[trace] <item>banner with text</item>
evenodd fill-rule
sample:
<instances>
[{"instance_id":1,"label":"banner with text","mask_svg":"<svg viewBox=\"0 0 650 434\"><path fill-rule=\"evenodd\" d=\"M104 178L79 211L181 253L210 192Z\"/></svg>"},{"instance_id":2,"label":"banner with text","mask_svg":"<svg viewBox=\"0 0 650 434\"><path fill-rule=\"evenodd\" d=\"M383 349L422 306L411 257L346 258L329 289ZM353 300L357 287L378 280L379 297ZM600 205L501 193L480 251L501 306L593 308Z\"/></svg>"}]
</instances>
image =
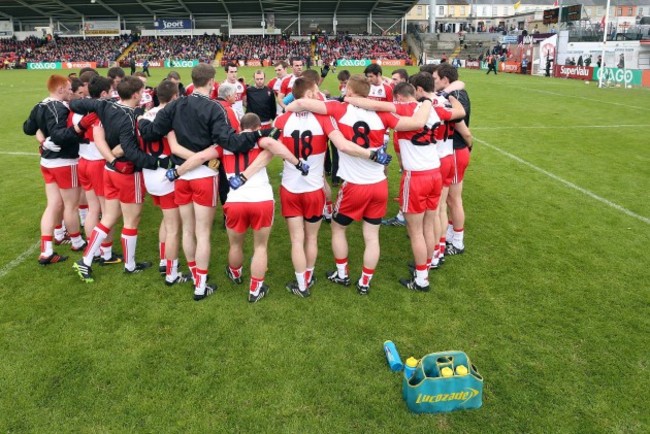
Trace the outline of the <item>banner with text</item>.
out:
<instances>
[{"instance_id":1,"label":"banner with text","mask_svg":"<svg viewBox=\"0 0 650 434\"><path fill-rule=\"evenodd\" d=\"M465 67L471 69L480 69L480 62L477 60L469 60L465 62Z\"/></svg>"},{"instance_id":2,"label":"banner with text","mask_svg":"<svg viewBox=\"0 0 650 434\"><path fill-rule=\"evenodd\" d=\"M164 65L162 61L150 61L149 63L149 67L163 67ZM138 60L137 62L136 60L136 66L139 67L144 67L143 62L142 60Z\"/></svg>"},{"instance_id":3,"label":"banner with text","mask_svg":"<svg viewBox=\"0 0 650 434\"><path fill-rule=\"evenodd\" d=\"M614 68L597 68L593 68L593 81L599 81L601 74L604 74L603 79L604 82L611 82L622 85L633 85L640 86L642 83L642 71L638 70Z\"/></svg>"},{"instance_id":4,"label":"banner with text","mask_svg":"<svg viewBox=\"0 0 650 434\"><path fill-rule=\"evenodd\" d=\"M90 21L86 20L84 24L83 30L86 35L120 35L120 25L119 21Z\"/></svg>"},{"instance_id":5,"label":"banner with text","mask_svg":"<svg viewBox=\"0 0 650 434\"><path fill-rule=\"evenodd\" d=\"M372 63L387 66L402 66L406 65L406 61L403 59L374 59L373 58Z\"/></svg>"},{"instance_id":6,"label":"banner with text","mask_svg":"<svg viewBox=\"0 0 650 434\"><path fill-rule=\"evenodd\" d=\"M591 80L593 75L594 67L558 65L555 65L555 69L554 74L557 77L562 77L574 79L587 80Z\"/></svg>"},{"instance_id":7,"label":"banner with text","mask_svg":"<svg viewBox=\"0 0 650 434\"><path fill-rule=\"evenodd\" d=\"M371 64L371 60L367 59L359 59L357 60L353 59L339 59L337 62L337 66L342 66L346 67L353 66L367 66Z\"/></svg>"},{"instance_id":8,"label":"banner with text","mask_svg":"<svg viewBox=\"0 0 650 434\"><path fill-rule=\"evenodd\" d=\"M62 63L60 62L28 62L27 65L27 69L30 70L53 70L62 69Z\"/></svg>"},{"instance_id":9,"label":"banner with text","mask_svg":"<svg viewBox=\"0 0 650 434\"><path fill-rule=\"evenodd\" d=\"M97 68L97 63L95 62L85 62L81 61L83 62L62 62L62 68L65 69L73 69L92 68Z\"/></svg>"},{"instance_id":10,"label":"banner with text","mask_svg":"<svg viewBox=\"0 0 650 434\"><path fill-rule=\"evenodd\" d=\"M521 63L519 62L511 61L508 61L504 62L500 62L498 63L499 67L498 69L502 72L511 73L520 73L521 71Z\"/></svg>"},{"instance_id":11,"label":"banner with text","mask_svg":"<svg viewBox=\"0 0 650 434\"><path fill-rule=\"evenodd\" d=\"M175 68L191 68L198 65L200 61L196 60L167 60L164 62L164 66L168 68L170 67Z\"/></svg>"},{"instance_id":12,"label":"banner with text","mask_svg":"<svg viewBox=\"0 0 650 434\"><path fill-rule=\"evenodd\" d=\"M192 27L192 21L188 19L182 19L158 19L154 20L154 29L160 32L176 32L180 30L184 30L191 31Z\"/></svg>"}]
</instances>

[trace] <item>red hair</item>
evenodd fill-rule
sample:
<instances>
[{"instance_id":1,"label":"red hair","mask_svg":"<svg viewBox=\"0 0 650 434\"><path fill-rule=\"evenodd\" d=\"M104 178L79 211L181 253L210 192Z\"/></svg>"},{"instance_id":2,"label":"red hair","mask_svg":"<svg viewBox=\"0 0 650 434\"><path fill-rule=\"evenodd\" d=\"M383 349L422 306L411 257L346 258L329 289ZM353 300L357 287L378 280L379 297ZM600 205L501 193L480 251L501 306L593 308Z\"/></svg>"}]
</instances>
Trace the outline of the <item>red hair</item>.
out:
<instances>
[{"instance_id":1,"label":"red hair","mask_svg":"<svg viewBox=\"0 0 650 434\"><path fill-rule=\"evenodd\" d=\"M49 92L52 93L56 92L59 87L66 86L69 82L69 81L67 77L60 75L51 75L48 80L47 83L47 87Z\"/></svg>"}]
</instances>

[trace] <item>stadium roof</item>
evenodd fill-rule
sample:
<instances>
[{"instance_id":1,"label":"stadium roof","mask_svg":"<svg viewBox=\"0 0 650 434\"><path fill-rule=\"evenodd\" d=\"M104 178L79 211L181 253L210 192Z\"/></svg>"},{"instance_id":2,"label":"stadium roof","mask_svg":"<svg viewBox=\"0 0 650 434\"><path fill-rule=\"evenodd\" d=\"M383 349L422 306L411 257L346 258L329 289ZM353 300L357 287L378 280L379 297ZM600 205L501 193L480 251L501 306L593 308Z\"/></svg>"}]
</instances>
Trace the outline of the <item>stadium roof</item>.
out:
<instances>
[{"instance_id":1,"label":"stadium roof","mask_svg":"<svg viewBox=\"0 0 650 434\"><path fill-rule=\"evenodd\" d=\"M119 15L123 19L150 17L162 17L175 18L205 16L218 17L261 16L266 13L275 13L276 19L285 17L295 19L298 14L312 16L332 17L334 13L338 16L368 16L371 12L373 17L392 17L396 20L407 13L418 0L237 0L65 0L0 0L0 18L12 18L16 20L29 20L47 18L59 19L82 18L114 18Z\"/></svg>"}]
</instances>

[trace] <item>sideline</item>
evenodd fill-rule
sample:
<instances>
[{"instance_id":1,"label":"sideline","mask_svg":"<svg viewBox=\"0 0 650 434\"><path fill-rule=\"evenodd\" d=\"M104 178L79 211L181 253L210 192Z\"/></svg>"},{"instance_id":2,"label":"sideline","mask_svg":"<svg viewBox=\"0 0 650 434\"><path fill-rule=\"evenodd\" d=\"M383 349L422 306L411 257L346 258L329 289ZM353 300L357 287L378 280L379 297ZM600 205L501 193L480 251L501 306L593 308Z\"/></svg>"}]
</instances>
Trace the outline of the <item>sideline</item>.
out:
<instances>
[{"instance_id":1,"label":"sideline","mask_svg":"<svg viewBox=\"0 0 650 434\"><path fill-rule=\"evenodd\" d=\"M0 280L5 276L29 257L36 253L40 247L40 241L39 241L29 247L21 254L13 260L8 263L1 268L0 269Z\"/></svg>"},{"instance_id":2,"label":"sideline","mask_svg":"<svg viewBox=\"0 0 650 434\"><path fill-rule=\"evenodd\" d=\"M541 168L536 166L517 156L501 149L482 140L474 137L474 140L489 148L498 152L526 166L551 178L561 183L570 188L578 191L606 205L642 222L650 225L650 218L637 214L617 204L599 196L594 193Z\"/></svg>"}]
</instances>

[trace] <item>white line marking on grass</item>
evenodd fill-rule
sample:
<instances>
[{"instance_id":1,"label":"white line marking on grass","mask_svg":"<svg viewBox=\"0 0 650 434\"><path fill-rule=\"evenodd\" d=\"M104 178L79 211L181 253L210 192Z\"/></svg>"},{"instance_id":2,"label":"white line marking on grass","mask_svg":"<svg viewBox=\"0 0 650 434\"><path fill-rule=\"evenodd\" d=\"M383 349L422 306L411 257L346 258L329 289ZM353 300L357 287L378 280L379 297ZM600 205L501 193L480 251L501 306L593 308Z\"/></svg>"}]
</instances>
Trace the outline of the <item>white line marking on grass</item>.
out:
<instances>
[{"instance_id":1,"label":"white line marking on grass","mask_svg":"<svg viewBox=\"0 0 650 434\"><path fill-rule=\"evenodd\" d=\"M0 155L5 155L24 156L37 156L41 155L39 153L25 152L18 152L4 151L0 151Z\"/></svg>"},{"instance_id":2,"label":"white line marking on grass","mask_svg":"<svg viewBox=\"0 0 650 434\"><path fill-rule=\"evenodd\" d=\"M530 163L517 156L475 137L473 138L485 146L498 152L526 166L551 178L561 183L570 188L577 190L585 195L621 212L642 222L650 225L650 218L637 214L619 205L599 196L594 193L579 186L556 175Z\"/></svg>"},{"instance_id":3,"label":"white line marking on grass","mask_svg":"<svg viewBox=\"0 0 650 434\"><path fill-rule=\"evenodd\" d=\"M572 99L573 98L582 99L590 101L597 102L603 104L608 104L620 106L630 108L642 110L650 111L650 107L644 107L636 106L620 103L608 101L604 101L585 97L573 95L569 96L563 93L559 93L555 92L540 90L541 89L522 88L531 91L563 97L564 98Z\"/></svg>"},{"instance_id":4,"label":"white line marking on grass","mask_svg":"<svg viewBox=\"0 0 650 434\"><path fill-rule=\"evenodd\" d=\"M495 127L472 127L471 130L501 130L506 129L510 130L523 129L557 129L557 126L497 126ZM650 127L650 124L638 124L636 125L632 124L630 125L581 125L572 125L571 128L646 128Z\"/></svg>"},{"instance_id":5,"label":"white line marking on grass","mask_svg":"<svg viewBox=\"0 0 650 434\"><path fill-rule=\"evenodd\" d=\"M40 241L31 246L15 259L3 266L0 270L0 279L6 275L17 266L19 265L26 259L35 253L40 247Z\"/></svg>"}]
</instances>

